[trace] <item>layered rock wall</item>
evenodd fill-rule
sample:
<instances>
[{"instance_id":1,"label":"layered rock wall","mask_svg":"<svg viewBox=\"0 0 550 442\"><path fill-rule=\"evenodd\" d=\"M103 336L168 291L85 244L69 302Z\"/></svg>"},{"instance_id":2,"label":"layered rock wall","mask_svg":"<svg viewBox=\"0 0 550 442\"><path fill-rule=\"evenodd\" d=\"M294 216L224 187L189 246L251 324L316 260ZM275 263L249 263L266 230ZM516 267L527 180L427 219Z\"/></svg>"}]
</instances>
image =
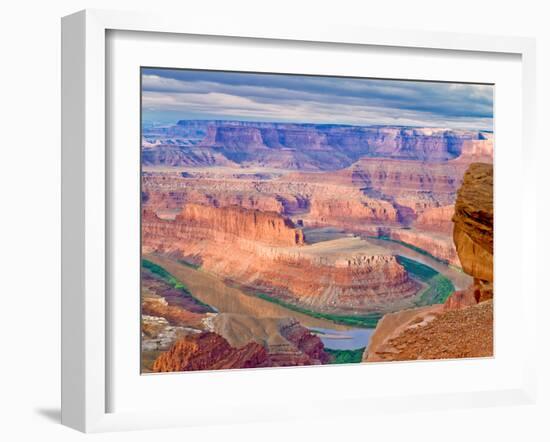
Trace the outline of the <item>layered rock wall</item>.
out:
<instances>
[{"instance_id":1,"label":"layered rock wall","mask_svg":"<svg viewBox=\"0 0 550 442\"><path fill-rule=\"evenodd\" d=\"M451 235L453 228L452 218L454 214L454 205L447 205L440 207L433 207L424 211L418 216L414 222L414 226L416 229L437 232Z\"/></svg>"},{"instance_id":2,"label":"layered rock wall","mask_svg":"<svg viewBox=\"0 0 550 442\"><path fill-rule=\"evenodd\" d=\"M170 242L183 241L187 239L195 241L201 238L208 239L218 238L236 242L240 239L276 246L299 246L304 244L304 236L302 230L295 227L292 221L274 212L266 212L245 209L237 206L232 206L219 208L195 204L187 204L176 216L174 221L168 220L161 220L155 213L145 210L142 217L142 232L144 243L162 242L169 246Z\"/></svg>"},{"instance_id":3,"label":"layered rock wall","mask_svg":"<svg viewBox=\"0 0 550 442\"><path fill-rule=\"evenodd\" d=\"M357 162L349 170L355 183L368 190L377 191L386 195L397 196L404 194L408 191L421 192L454 193L459 186L465 166L461 164L456 164L452 162L438 163L385 159L378 159L364 158Z\"/></svg>"},{"instance_id":4,"label":"layered rock wall","mask_svg":"<svg viewBox=\"0 0 550 442\"><path fill-rule=\"evenodd\" d=\"M436 234L415 229L405 230L399 230L395 229L390 232L391 239L397 240L421 249L427 252L431 255L441 260L454 265L459 266L460 262L452 239L450 235Z\"/></svg>"},{"instance_id":5,"label":"layered rock wall","mask_svg":"<svg viewBox=\"0 0 550 442\"><path fill-rule=\"evenodd\" d=\"M458 157L465 149L476 152L484 150L489 134L476 131L465 131L427 128L386 127L269 123L226 121L181 121L174 127L161 131L157 128L144 130L146 153L144 157L145 164L180 165L221 165L232 163L294 169L323 170L333 170L349 166L361 157L394 158L427 161L446 161Z\"/></svg>"},{"instance_id":6,"label":"layered rock wall","mask_svg":"<svg viewBox=\"0 0 550 442\"><path fill-rule=\"evenodd\" d=\"M187 204L176 218L176 223L194 228L225 233L250 240L272 245L283 246L304 245L304 236L302 230L296 228L291 220L273 212L265 212L257 210L249 210L236 206L217 208L201 205Z\"/></svg>"},{"instance_id":7,"label":"layered rock wall","mask_svg":"<svg viewBox=\"0 0 550 442\"><path fill-rule=\"evenodd\" d=\"M341 227L347 227L356 228L366 223L392 223L396 224L398 220L397 210L389 203L385 201L372 199L359 195L355 198L350 198L355 192L349 192L345 197L336 199L325 198L321 195L314 197L312 201L310 210L306 218L315 224L323 225L324 224Z\"/></svg>"}]
</instances>

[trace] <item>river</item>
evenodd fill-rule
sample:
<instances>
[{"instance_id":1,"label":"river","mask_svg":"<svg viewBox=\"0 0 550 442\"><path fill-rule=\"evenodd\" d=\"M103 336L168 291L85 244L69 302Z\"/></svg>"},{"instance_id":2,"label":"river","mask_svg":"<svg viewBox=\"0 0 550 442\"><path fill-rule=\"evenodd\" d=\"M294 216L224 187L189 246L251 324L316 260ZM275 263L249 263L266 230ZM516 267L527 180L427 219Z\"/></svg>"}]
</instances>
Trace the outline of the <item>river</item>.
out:
<instances>
[{"instance_id":1,"label":"river","mask_svg":"<svg viewBox=\"0 0 550 442\"><path fill-rule=\"evenodd\" d=\"M382 248L395 255L400 255L415 260L432 268L446 277L452 282L456 290L462 290L468 288L473 282L472 277L459 270L444 263L427 254L419 252L411 248L397 242L385 239L368 237L363 240L367 242L365 249L368 250L368 243ZM352 236L358 236L335 227L317 227L313 228L303 228L307 242L311 244Z\"/></svg>"},{"instance_id":2,"label":"river","mask_svg":"<svg viewBox=\"0 0 550 442\"><path fill-rule=\"evenodd\" d=\"M231 287L214 275L200 269L196 269L165 257L157 255L146 255L145 258L161 266L184 284L196 298L222 313L236 313L259 317L294 317L303 325L316 333L323 342L326 348L341 350L353 350L367 346L374 329L356 328L309 316L289 309L246 293L235 287ZM431 257L415 251L398 243L386 240L369 238L367 241L394 253L420 262L433 268L451 280L456 289L467 288L471 283L471 278L467 275L438 261Z\"/></svg>"},{"instance_id":3,"label":"river","mask_svg":"<svg viewBox=\"0 0 550 442\"><path fill-rule=\"evenodd\" d=\"M412 259L428 266L432 268L446 277L452 282L456 290L462 290L468 288L473 282L472 277L457 269L439 261L428 255L421 253L394 241L381 239L375 239L369 237L367 241L384 248L396 255L400 255Z\"/></svg>"},{"instance_id":4,"label":"river","mask_svg":"<svg viewBox=\"0 0 550 442\"><path fill-rule=\"evenodd\" d=\"M309 328L324 328L343 331L352 329L351 327L334 323L330 321L316 318L291 310L279 305L245 293L237 288L231 287L214 275L199 269L195 269L163 256L155 255L147 255L143 257L161 266L184 284L197 299L213 307L218 311L224 313L236 313L259 317L295 317L300 323Z\"/></svg>"},{"instance_id":5,"label":"river","mask_svg":"<svg viewBox=\"0 0 550 442\"><path fill-rule=\"evenodd\" d=\"M339 330L320 328L316 327L311 329L322 341L325 347L325 348L337 350L354 350L365 347L367 346L374 329L368 329L358 328L341 331Z\"/></svg>"}]
</instances>

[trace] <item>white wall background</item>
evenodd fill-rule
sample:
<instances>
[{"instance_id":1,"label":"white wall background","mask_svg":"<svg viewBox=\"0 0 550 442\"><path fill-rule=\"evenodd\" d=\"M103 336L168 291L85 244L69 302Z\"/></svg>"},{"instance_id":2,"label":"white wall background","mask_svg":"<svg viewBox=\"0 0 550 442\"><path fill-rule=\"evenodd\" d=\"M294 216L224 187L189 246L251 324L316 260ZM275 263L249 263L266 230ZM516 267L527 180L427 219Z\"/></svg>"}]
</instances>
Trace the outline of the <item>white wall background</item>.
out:
<instances>
[{"instance_id":1,"label":"white wall background","mask_svg":"<svg viewBox=\"0 0 550 442\"><path fill-rule=\"evenodd\" d=\"M289 18L304 22L347 23L378 27L533 36L537 37L538 66L539 190L543 195L539 209L539 281L543 280L543 251L548 245L543 220L550 219L546 203L548 151L544 130L550 114L545 103L549 98L550 48L549 12L542 1L528 0L514 2L469 0L452 1L432 0L355 1L341 0L331 2L290 0L264 1L230 0L171 1L163 0L61 0L53 1L13 0L3 4L0 19L0 128L1 163L0 176L0 251L0 325L1 329L0 388L0 438L7 441L28 440L82 440L85 436L59 425L60 281L60 17L86 7L134 10L160 10L180 14L182 22L193 19L193 14L232 15L246 15L251 20L285 21ZM542 376L550 374L548 326L542 325L549 307L548 290L539 282L541 394L538 404L533 406L386 415L366 418L362 421L342 419L320 422L289 422L277 425L271 424L110 434L91 436L96 440L150 440L154 439L219 440L387 440L461 441L468 440L550 440L550 383Z\"/></svg>"}]
</instances>

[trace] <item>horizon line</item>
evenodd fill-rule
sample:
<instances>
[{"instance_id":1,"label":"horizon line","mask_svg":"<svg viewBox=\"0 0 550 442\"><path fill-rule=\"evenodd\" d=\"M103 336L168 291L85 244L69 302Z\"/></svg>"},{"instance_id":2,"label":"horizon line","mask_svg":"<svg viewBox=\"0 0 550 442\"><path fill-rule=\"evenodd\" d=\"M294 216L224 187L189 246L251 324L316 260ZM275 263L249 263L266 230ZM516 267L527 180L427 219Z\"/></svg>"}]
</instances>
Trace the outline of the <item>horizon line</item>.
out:
<instances>
[{"instance_id":1,"label":"horizon line","mask_svg":"<svg viewBox=\"0 0 550 442\"><path fill-rule=\"evenodd\" d=\"M333 126L354 127L383 127L406 128L421 128L455 130L460 130L476 132L483 132L494 133L494 130L486 129L475 129L464 127L458 128L454 128L446 126L409 125L377 124L361 124L339 123L326 123L300 122L269 121L255 120L222 119L195 118L182 118L170 123L159 123L163 125L177 125L181 122L185 121L202 122L249 123L269 124L288 125L298 125L325 126L329 125ZM155 121L142 118L141 125L145 122L155 123Z\"/></svg>"}]
</instances>

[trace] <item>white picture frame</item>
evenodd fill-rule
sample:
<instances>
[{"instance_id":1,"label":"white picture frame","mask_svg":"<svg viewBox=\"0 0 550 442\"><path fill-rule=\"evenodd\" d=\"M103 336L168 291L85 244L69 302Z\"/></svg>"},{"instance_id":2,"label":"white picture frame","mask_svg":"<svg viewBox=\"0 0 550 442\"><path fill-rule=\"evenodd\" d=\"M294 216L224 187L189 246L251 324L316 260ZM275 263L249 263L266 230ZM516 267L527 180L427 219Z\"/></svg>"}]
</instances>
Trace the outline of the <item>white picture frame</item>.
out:
<instances>
[{"instance_id":1,"label":"white picture frame","mask_svg":"<svg viewBox=\"0 0 550 442\"><path fill-rule=\"evenodd\" d=\"M192 415L176 410L171 413L152 411L110 412L108 402L110 386L108 371L110 360L108 337L110 318L108 295L109 267L108 244L110 240L109 184L106 122L109 117L106 72L108 54L106 40L108 31L129 31L242 38L292 42L335 43L342 45L364 45L381 47L418 48L446 51L511 54L521 57L522 92L521 149L516 153L522 160L521 262L522 320L524 336L533 338L536 325L526 317L534 317L536 291L534 269L526 264L529 256L536 256L534 236L525 232L534 232L535 182L534 170L535 140L535 44L533 39L412 31L394 31L315 24L298 27L277 23L240 21L214 22L205 17L183 23L176 17L93 10L87 10L62 18L62 349L62 424L87 432L206 424L213 421L210 416ZM365 414L380 409L390 411L497 405L513 403L531 403L535 396L534 339L526 339L520 359L523 364L521 380L516 379L504 388L456 393L445 392L416 395L388 396L362 400L344 397L339 403L339 414ZM237 401L234 408L241 414L232 415L230 410L216 414L215 422L238 422L334 415L334 410L327 411L318 400L312 407L264 408Z\"/></svg>"}]
</instances>

